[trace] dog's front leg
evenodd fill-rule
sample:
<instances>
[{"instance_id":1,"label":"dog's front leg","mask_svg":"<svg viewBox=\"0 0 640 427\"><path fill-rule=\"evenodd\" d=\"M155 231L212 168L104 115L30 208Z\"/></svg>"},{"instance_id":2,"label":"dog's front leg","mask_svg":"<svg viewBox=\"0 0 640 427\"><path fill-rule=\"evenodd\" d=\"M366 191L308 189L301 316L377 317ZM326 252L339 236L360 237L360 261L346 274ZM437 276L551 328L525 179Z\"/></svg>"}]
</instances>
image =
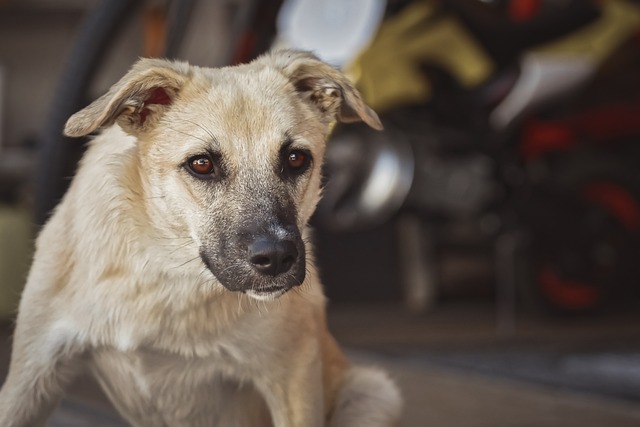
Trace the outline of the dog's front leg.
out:
<instances>
[{"instance_id":1,"label":"dog's front leg","mask_svg":"<svg viewBox=\"0 0 640 427\"><path fill-rule=\"evenodd\" d=\"M274 427L323 427L325 423L325 410L321 368L320 360L314 355L308 358L301 357L297 354L292 358L291 363L285 363L277 370L266 364L265 369L270 371L262 381L258 381L257 387L263 395L271 413Z\"/></svg>"},{"instance_id":2,"label":"dog's front leg","mask_svg":"<svg viewBox=\"0 0 640 427\"><path fill-rule=\"evenodd\" d=\"M14 338L10 369L6 380L0 392L0 427L35 427L43 425L50 413L55 407L62 394L63 387L70 381L81 365L81 351L74 343L68 329L55 324L50 328L35 320L37 315L43 313L37 313L33 315L19 316Z\"/></svg>"}]
</instances>

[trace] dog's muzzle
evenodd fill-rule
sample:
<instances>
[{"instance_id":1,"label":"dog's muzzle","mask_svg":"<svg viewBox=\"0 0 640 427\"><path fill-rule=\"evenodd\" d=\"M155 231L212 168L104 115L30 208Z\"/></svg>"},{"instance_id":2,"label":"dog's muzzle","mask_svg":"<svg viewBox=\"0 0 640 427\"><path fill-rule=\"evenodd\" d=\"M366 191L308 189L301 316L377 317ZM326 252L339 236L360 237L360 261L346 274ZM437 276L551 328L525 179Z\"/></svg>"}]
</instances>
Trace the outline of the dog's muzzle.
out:
<instances>
[{"instance_id":1,"label":"dog's muzzle","mask_svg":"<svg viewBox=\"0 0 640 427\"><path fill-rule=\"evenodd\" d=\"M245 292L256 299L272 299L303 283L305 276L306 265L304 244L296 226L285 227L281 226L249 230L243 230L234 238L230 240L231 244L215 250L201 250L201 257L203 261L223 286L232 291Z\"/></svg>"}]
</instances>

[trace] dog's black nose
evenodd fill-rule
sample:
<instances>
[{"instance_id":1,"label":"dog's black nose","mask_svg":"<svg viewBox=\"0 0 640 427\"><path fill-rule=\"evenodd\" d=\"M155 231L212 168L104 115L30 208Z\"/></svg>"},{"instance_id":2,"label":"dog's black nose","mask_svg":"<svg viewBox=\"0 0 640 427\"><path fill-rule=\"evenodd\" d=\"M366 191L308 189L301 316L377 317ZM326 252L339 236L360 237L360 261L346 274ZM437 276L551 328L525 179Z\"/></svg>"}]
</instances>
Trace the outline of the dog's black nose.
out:
<instances>
[{"instance_id":1,"label":"dog's black nose","mask_svg":"<svg viewBox=\"0 0 640 427\"><path fill-rule=\"evenodd\" d=\"M261 274L275 276L289 271L296 261L299 255L295 242L288 240L282 240L277 238L267 237L261 237L252 242L248 247L248 259L253 268Z\"/></svg>"}]
</instances>

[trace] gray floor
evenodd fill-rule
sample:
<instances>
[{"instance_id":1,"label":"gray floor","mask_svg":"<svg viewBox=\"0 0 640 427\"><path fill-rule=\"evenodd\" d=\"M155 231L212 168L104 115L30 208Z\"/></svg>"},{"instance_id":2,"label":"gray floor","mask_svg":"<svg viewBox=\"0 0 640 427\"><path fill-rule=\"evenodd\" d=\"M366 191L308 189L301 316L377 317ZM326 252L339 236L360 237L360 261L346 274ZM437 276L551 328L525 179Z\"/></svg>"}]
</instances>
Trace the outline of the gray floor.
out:
<instances>
[{"instance_id":1,"label":"gray floor","mask_svg":"<svg viewBox=\"0 0 640 427\"><path fill-rule=\"evenodd\" d=\"M640 317L630 313L621 313L577 319L566 319L521 315L517 316L514 331L509 335L498 333L495 312L490 304L470 304L456 303L442 306L428 316L415 317L398 306L337 307L331 313L331 324L339 340L356 351L354 355L387 367L396 377L406 396L405 426L560 426L640 426Z\"/></svg>"},{"instance_id":2,"label":"gray floor","mask_svg":"<svg viewBox=\"0 0 640 427\"><path fill-rule=\"evenodd\" d=\"M399 305L353 306L332 306L330 310L330 327L355 362L378 365L388 369L401 387L406 400L404 423L405 427L438 426L460 427L531 426L613 426L620 427L640 425L640 400L631 395L620 394L592 383L590 388L562 380L553 381L539 374L526 376L517 373L530 371L553 372L541 359L556 360L550 367L569 366L572 373L584 382L591 383L594 372L603 371L601 378L634 388L640 386L640 345L640 317L629 314L619 314L573 320L518 316L514 335L506 336L496 334L495 314L490 304L455 304L443 304L435 312L425 316L412 316ZM88 425L95 427L115 427L124 425L112 411L102 395L91 381L83 381L76 385L50 421L49 427L72 427ZM599 354L608 357L604 362L596 357L571 359L571 354ZM0 362L6 363L7 352L0 352Z\"/></svg>"},{"instance_id":3,"label":"gray floor","mask_svg":"<svg viewBox=\"0 0 640 427\"><path fill-rule=\"evenodd\" d=\"M640 406L633 403L544 386L449 369L421 366L373 357L368 353L358 353L353 357L358 362L381 366L389 370L402 389L406 400L403 423L405 427L437 426L460 427L491 427L502 426L525 427L555 426L562 427L603 427L607 426L624 427L640 426ZM94 427L122 427L127 425L117 419L108 409L81 401L77 395L58 409L48 427L78 427L90 425Z\"/></svg>"}]
</instances>

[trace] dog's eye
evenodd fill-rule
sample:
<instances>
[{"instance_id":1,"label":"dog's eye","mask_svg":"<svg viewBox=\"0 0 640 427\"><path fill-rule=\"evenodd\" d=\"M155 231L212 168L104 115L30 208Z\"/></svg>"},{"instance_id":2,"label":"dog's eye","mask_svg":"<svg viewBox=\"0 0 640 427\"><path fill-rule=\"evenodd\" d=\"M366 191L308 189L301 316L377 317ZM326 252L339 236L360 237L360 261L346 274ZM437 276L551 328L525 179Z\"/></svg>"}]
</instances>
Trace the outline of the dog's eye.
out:
<instances>
[{"instance_id":1,"label":"dog's eye","mask_svg":"<svg viewBox=\"0 0 640 427\"><path fill-rule=\"evenodd\" d=\"M291 172L296 174L300 174L304 172L309 166L311 157L309 153L301 150L290 150L286 155L286 168Z\"/></svg>"},{"instance_id":2,"label":"dog's eye","mask_svg":"<svg viewBox=\"0 0 640 427\"><path fill-rule=\"evenodd\" d=\"M190 158L187 162L187 165L191 172L200 177L209 177L215 174L216 168L214 160L208 155L199 155Z\"/></svg>"},{"instance_id":3,"label":"dog's eye","mask_svg":"<svg viewBox=\"0 0 640 427\"><path fill-rule=\"evenodd\" d=\"M306 155L303 153L299 151L293 151L288 154L288 162L289 168L296 170L301 168L305 166L306 160Z\"/></svg>"}]
</instances>

